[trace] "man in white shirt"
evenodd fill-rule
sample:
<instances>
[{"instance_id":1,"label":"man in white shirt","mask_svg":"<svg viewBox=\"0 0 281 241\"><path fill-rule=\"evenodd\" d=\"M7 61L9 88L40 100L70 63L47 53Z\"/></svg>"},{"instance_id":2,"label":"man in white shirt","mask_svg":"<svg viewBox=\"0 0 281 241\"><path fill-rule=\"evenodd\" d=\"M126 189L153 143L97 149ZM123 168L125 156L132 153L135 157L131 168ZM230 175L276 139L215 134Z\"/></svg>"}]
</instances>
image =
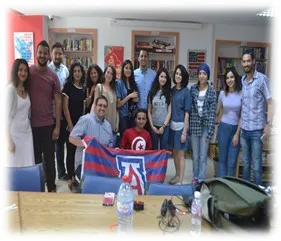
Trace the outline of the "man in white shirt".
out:
<instances>
[{"instance_id":1,"label":"man in white shirt","mask_svg":"<svg viewBox=\"0 0 281 241\"><path fill-rule=\"evenodd\" d=\"M67 129L66 131L67 124L64 117L61 119L61 123L60 134L58 139L56 142L56 156L57 164L58 178L62 180L67 180L67 176L65 167L64 148L64 144L66 143L67 137ZM68 68L64 65L62 64L63 54L63 46L58 42L52 46L52 50L51 54L52 60L49 64L48 66L56 73L58 77L60 82L61 88L62 89L65 82L69 75L69 73Z\"/></svg>"}]
</instances>

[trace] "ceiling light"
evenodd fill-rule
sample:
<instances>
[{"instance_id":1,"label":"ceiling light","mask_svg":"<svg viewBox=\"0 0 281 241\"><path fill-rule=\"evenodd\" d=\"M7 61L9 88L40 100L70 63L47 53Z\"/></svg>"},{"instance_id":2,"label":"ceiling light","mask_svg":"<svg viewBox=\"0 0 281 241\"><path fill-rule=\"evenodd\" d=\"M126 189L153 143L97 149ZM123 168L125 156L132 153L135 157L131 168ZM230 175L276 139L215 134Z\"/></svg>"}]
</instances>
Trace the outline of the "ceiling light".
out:
<instances>
[{"instance_id":1,"label":"ceiling light","mask_svg":"<svg viewBox=\"0 0 281 241\"><path fill-rule=\"evenodd\" d=\"M256 15L264 17L276 17L276 14L274 10L272 9L267 9L263 11L256 14Z\"/></svg>"}]
</instances>

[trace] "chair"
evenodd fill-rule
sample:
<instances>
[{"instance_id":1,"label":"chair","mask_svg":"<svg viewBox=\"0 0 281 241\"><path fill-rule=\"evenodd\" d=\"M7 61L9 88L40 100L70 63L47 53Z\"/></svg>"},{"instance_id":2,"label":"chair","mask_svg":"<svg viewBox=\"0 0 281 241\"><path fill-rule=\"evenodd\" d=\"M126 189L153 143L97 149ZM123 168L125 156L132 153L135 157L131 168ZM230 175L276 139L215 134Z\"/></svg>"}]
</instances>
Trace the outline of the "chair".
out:
<instances>
[{"instance_id":1,"label":"chair","mask_svg":"<svg viewBox=\"0 0 281 241\"><path fill-rule=\"evenodd\" d=\"M160 183L150 183L149 187L148 188L148 195L188 195L193 196L194 190L194 185L192 184L176 185L172 185Z\"/></svg>"},{"instance_id":2,"label":"chair","mask_svg":"<svg viewBox=\"0 0 281 241\"><path fill-rule=\"evenodd\" d=\"M85 178L82 184L82 193L95 194L103 194L106 192L114 192L116 195L122 182L122 179L113 177L90 176L89 176L85 176Z\"/></svg>"},{"instance_id":3,"label":"chair","mask_svg":"<svg viewBox=\"0 0 281 241\"><path fill-rule=\"evenodd\" d=\"M10 191L22 191L41 192L45 192L45 187L44 174L42 164L38 164L38 165L27 167L6 167L5 166L8 179L7 182L7 187L6 189Z\"/></svg>"}]
</instances>

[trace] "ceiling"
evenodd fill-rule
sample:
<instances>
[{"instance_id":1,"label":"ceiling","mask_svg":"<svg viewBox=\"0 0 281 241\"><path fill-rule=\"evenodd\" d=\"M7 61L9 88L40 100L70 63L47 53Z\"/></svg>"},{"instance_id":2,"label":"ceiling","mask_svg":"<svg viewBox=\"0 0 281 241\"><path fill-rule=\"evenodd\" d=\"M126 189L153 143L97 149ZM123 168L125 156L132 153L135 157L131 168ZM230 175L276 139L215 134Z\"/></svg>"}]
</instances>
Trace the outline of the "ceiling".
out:
<instances>
[{"instance_id":1,"label":"ceiling","mask_svg":"<svg viewBox=\"0 0 281 241\"><path fill-rule=\"evenodd\" d=\"M168 7L170 8L159 6L155 7L155 5L149 8L138 7L138 6L127 5L123 8L119 6L117 8L110 5L105 6L103 5L75 6L75 9L69 9L65 7L53 6L47 7L42 5L42 6L14 5L11 8L25 15L43 15L63 18L64 17L98 17L115 18L136 19L177 21L222 24L245 25L264 27L271 26L272 18L256 16L256 13L260 12L267 7L257 5L257 6L246 6L242 8L232 7L223 7L221 4L218 8L214 6L209 8L208 6L203 8L198 7L194 8L190 8L185 5L174 7Z\"/></svg>"}]
</instances>

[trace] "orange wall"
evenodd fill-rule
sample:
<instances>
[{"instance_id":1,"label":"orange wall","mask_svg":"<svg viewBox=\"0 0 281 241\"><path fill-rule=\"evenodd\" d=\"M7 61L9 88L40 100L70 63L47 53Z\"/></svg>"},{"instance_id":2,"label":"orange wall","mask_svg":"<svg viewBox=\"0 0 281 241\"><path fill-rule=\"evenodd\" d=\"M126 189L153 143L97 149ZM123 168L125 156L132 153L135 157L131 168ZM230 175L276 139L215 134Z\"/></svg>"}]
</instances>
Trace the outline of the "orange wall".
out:
<instances>
[{"instance_id":1,"label":"orange wall","mask_svg":"<svg viewBox=\"0 0 281 241\"><path fill-rule=\"evenodd\" d=\"M7 45L8 43L7 49L8 65L8 69L9 71L14 60L14 54L13 33L16 32L33 32L34 44L34 58L36 62L36 47L38 44L43 38L44 33L43 32L43 16L26 16L22 15L19 13L12 10L8 12L8 19L7 24L8 22L7 31Z\"/></svg>"}]
</instances>

